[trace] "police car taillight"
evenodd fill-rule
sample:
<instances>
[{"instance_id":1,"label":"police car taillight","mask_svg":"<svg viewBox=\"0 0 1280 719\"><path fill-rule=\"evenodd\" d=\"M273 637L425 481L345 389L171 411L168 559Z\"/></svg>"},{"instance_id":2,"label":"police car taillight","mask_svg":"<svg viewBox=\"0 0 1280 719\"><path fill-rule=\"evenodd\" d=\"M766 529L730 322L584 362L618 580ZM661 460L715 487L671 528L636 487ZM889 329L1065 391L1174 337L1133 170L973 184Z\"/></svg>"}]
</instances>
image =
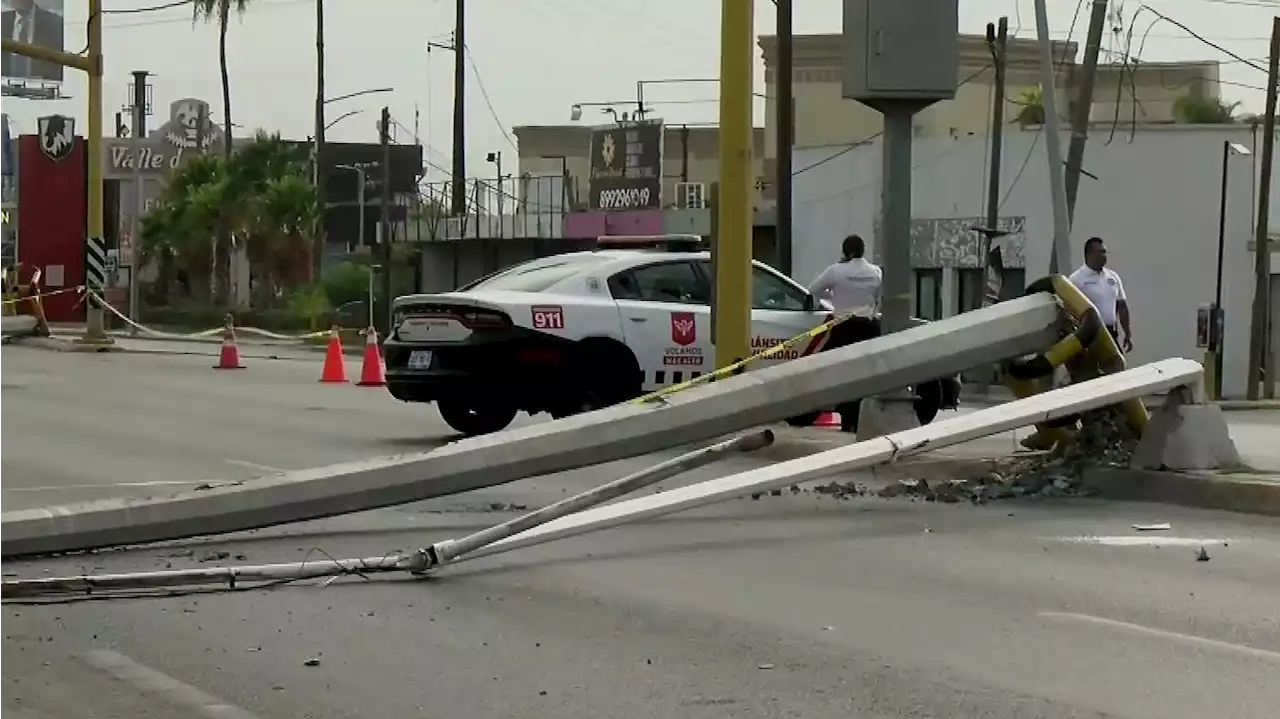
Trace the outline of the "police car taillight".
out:
<instances>
[{"instance_id":1,"label":"police car taillight","mask_svg":"<svg viewBox=\"0 0 1280 719\"><path fill-rule=\"evenodd\" d=\"M597 249L642 249L672 252L693 252L705 249L703 238L697 235L687 234L678 234L674 235L642 235L602 236L597 238Z\"/></svg>"},{"instance_id":2,"label":"police car taillight","mask_svg":"<svg viewBox=\"0 0 1280 719\"><path fill-rule=\"evenodd\" d=\"M466 311L457 313L458 320L465 326L474 330L483 330L504 329L511 326L511 320L503 313L479 310L477 311Z\"/></svg>"}]
</instances>

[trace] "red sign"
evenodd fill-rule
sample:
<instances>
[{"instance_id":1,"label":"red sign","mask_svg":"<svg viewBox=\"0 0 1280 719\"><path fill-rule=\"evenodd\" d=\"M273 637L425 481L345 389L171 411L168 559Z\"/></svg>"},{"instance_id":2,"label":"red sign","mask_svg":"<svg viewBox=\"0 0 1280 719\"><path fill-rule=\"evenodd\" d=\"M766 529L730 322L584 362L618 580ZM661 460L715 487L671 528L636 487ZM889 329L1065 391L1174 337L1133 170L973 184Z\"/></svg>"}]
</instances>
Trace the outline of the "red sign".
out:
<instances>
[{"instance_id":1,"label":"red sign","mask_svg":"<svg viewBox=\"0 0 1280 719\"><path fill-rule=\"evenodd\" d=\"M20 166L18 180L19 201L17 261L27 267L41 270L45 291L76 287L85 283L86 225L86 181L85 142L76 136L64 155L55 160L41 147L41 136L28 134L18 139ZM78 293L67 292L44 299L43 305L48 319L54 322L82 321L84 317L84 306Z\"/></svg>"},{"instance_id":2,"label":"red sign","mask_svg":"<svg viewBox=\"0 0 1280 719\"><path fill-rule=\"evenodd\" d=\"M535 329L544 330L555 330L564 329L565 326L562 306L540 305L531 306L532 324Z\"/></svg>"},{"instance_id":3,"label":"red sign","mask_svg":"<svg viewBox=\"0 0 1280 719\"><path fill-rule=\"evenodd\" d=\"M687 346L693 344L696 340L696 325L694 312L671 312L671 337L674 344L681 346Z\"/></svg>"}]
</instances>

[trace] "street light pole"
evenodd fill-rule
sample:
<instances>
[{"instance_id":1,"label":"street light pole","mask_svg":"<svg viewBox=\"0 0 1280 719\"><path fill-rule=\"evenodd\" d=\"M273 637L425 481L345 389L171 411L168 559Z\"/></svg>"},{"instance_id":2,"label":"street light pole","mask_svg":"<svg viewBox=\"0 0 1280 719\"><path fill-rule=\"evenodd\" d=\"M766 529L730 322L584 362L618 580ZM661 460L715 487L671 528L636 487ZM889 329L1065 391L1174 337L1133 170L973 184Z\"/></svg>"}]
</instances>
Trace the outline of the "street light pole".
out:
<instances>
[{"instance_id":1,"label":"street light pole","mask_svg":"<svg viewBox=\"0 0 1280 719\"><path fill-rule=\"evenodd\" d=\"M1225 236L1227 212L1229 159L1232 154L1243 155L1253 154L1245 146L1224 139L1222 144L1219 211L1215 284L1215 297L1210 316L1207 358L1210 363L1206 368L1213 399L1221 399L1221 390L1224 327L1223 322L1225 315L1222 305L1225 247Z\"/></svg>"},{"instance_id":2,"label":"street light pole","mask_svg":"<svg viewBox=\"0 0 1280 719\"><path fill-rule=\"evenodd\" d=\"M716 319L713 335L716 367L722 368L750 355L750 284L752 249L752 196L754 188L752 162L752 105L754 0L721 0L720 99L718 230L713 252L715 265L714 308Z\"/></svg>"},{"instance_id":3,"label":"street light pole","mask_svg":"<svg viewBox=\"0 0 1280 719\"><path fill-rule=\"evenodd\" d=\"M324 8L323 0L316 0L316 51L317 55L315 104L314 113L314 146L313 150L314 180L320 203L321 210L318 225L315 229L312 253L312 281L318 281L322 275L324 251L326 244L325 219L328 202L326 192L327 182L327 169L323 159L325 142L325 133L329 126L325 120L325 98Z\"/></svg>"},{"instance_id":4,"label":"street light pole","mask_svg":"<svg viewBox=\"0 0 1280 719\"><path fill-rule=\"evenodd\" d=\"M80 70L88 74L88 98L86 139L87 169L87 236L86 241L85 284L99 294L103 291L106 251L103 233L103 176L101 158L102 132L102 0L88 0L87 48L85 54L74 54L46 47L16 41L6 36L0 43L3 51ZM103 309L96 301L90 300L86 303L86 331L77 341L84 344L105 345L113 344L113 340L105 333Z\"/></svg>"}]
</instances>

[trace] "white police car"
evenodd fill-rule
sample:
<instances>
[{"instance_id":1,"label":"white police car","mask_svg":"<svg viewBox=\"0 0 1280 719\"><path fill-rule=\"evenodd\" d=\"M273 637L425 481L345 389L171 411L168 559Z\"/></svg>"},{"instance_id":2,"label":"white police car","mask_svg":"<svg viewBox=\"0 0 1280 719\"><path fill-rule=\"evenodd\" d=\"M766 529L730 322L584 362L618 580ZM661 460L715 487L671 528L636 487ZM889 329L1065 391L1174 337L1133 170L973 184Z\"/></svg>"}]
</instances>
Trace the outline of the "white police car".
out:
<instances>
[{"instance_id":1,"label":"white police car","mask_svg":"<svg viewBox=\"0 0 1280 719\"><path fill-rule=\"evenodd\" d=\"M597 249L531 260L492 274L454 292L402 296L393 302L393 330L383 345L389 393L405 402L435 402L444 420L460 433L481 434L504 429L518 412L548 412L556 417L614 404L715 370L710 320L711 260L696 236L602 237ZM752 350L757 353L826 322L831 312L802 286L762 262L752 262ZM959 385L954 379L916 392L930 395L919 414L922 422L931 421L939 407L955 407ZM820 350L825 335L761 363L779 362Z\"/></svg>"}]
</instances>

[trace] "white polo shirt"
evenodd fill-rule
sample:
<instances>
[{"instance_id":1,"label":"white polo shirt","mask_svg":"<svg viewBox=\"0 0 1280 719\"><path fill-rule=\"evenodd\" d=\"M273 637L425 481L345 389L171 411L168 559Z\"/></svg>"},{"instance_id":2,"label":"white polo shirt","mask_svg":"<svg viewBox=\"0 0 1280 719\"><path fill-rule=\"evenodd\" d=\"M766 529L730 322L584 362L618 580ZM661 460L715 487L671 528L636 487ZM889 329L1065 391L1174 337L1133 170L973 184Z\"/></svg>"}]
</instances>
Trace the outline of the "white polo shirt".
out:
<instances>
[{"instance_id":1,"label":"white polo shirt","mask_svg":"<svg viewBox=\"0 0 1280 719\"><path fill-rule=\"evenodd\" d=\"M1118 322L1116 309L1117 301L1127 300L1121 277L1114 271L1106 267L1100 271L1096 271L1084 264L1069 276L1070 281L1084 294L1088 297L1097 309L1104 325L1113 326Z\"/></svg>"},{"instance_id":2,"label":"white polo shirt","mask_svg":"<svg viewBox=\"0 0 1280 719\"><path fill-rule=\"evenodd\" d=\"M866 318L873 318L879 302L882 278L882 269L864 258L855 258L847 261L835 263L826 268L811 284L809 289L812 294L820 298L828 297L836 313L851 313Z\"/></svg>"}]
</instances>

